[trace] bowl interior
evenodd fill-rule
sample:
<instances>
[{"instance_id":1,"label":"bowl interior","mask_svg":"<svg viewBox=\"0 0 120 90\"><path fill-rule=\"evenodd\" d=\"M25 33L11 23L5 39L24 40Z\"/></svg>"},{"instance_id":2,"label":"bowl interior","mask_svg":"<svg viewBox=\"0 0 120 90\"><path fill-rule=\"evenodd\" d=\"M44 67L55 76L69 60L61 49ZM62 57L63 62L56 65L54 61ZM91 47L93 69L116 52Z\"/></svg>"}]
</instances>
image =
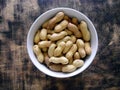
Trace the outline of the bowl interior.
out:
<instances>
[{"instance_id":1,"label":"bowl interior","mask_svg":"<svg viewBox=\"0 0 120 90\"><path fill-rule=\"evenodd\" d=\"M98 39L96 30L94 26L90 20L83 14L80 12L73 9L67 8L56 8L51 10L50 10L44 13L38 17L32 25L28 33L27 40L27 48L29 56L31 59L31 60L36 67L41 71L46 74L53 77L64 78L73 76L78 74L85 70L91 63L93 60L96 54L98 46ZM86 58L84 66L83 66L75 71L71 73L67 73L57 72L52 71L45 66L39 63L36 57L35 56L32 48L33 44L33 38L36 32L39 28L44 22L52 17L58 12L61 11L62 11L67 15L71 17L76 17L79 21L83 20L87 22L89 30L90 30L91 36L91 43L90 41L91 45L92 51L91 55Z\"/></svg>"}]
</instances>

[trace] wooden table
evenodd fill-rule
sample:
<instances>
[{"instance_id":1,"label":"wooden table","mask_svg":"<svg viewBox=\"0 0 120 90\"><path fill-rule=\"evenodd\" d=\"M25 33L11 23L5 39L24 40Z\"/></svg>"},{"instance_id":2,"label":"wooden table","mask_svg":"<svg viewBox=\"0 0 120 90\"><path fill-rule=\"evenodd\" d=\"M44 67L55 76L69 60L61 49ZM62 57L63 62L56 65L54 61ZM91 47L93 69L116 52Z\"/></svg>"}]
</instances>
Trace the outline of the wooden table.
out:
<instances>
[{"instance_id":1,"label":"wooden table","mask_svg":"<svg viewBox=\"0 0 120 90\"><path fill-rule=\"evenodd\" d=\"M0 90L120 90L120 0L0 0ZM27 34L31 25L37 17L43 13L48 10L57 7L67 7L75 9L83 13L89 17L95 26L98 34L99 42L99 46L98 51L93 63L84 72L76 76L69 78L64 79L54 78L48 76L39 71L32 63L28 55L26 47L26 42Z\"/></svg>"}]
</instances>

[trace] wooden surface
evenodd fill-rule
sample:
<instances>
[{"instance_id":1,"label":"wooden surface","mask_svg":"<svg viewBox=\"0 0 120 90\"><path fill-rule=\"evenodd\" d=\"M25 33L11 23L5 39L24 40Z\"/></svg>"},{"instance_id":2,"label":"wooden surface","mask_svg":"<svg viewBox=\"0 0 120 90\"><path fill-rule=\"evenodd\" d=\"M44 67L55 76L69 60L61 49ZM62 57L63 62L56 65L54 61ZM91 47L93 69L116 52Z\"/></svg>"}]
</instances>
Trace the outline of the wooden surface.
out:
<instances>
[{"instance_id":1,"label":"wooden surface","mask_svg":"<svg viewBox=\"0 0 120 90\"><path fill-rule=\"evenodd\" d=\"M0 90L120 90L120 0L0 0ZM98 34L99 42L99 46L97 54L94 60L94 61L89 68L82 73L74 77L63 79L53 78L46 75L39 71L32 63L28 55L26 47L26 42L27 34L31 25L37 17L43 13L48 10L57 7L66 7L73 8L79 11L80 11L89 17L95 26L96 29Z\"/></svg>"}]
</instances>

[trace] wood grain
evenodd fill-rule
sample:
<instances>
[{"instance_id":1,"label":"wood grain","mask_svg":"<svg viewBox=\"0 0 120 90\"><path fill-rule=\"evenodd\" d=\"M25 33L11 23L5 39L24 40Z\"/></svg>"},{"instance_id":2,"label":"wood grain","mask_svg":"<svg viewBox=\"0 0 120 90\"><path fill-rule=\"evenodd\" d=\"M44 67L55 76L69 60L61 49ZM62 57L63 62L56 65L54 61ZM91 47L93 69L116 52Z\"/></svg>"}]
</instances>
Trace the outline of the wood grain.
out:
<instances>
[{"instance_id":1,"label":"wood grain","mask_svg":"<svg viewBox=\"0 0 120 90\"><path fill-rule=\"evenodd\" d=\"M0 0L0 90L54 90L108 90L120 90L120 35L120 1L118 0ZM31 25L37 17L43 13L48 10L57 7L66 7L73 8L79 11L80 11L89 17L95 26L99 37L99 46L98 51L93 63L92 64L89 68L82 73L74 77L63 79L53 78L46 75L38 70L32 63L27 53L26 46L26 42L27 34Z\"/></svg>"}]
</instances>

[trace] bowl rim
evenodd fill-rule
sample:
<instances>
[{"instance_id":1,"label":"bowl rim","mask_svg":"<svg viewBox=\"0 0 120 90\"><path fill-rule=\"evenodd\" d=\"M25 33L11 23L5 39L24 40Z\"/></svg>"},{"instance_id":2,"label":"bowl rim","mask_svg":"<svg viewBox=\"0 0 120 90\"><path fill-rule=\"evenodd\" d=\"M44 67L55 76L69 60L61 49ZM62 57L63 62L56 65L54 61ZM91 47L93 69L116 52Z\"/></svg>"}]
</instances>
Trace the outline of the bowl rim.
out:
<instances>
[{"instance_id":1,"label":"bowl rim","mask_svg":"<svg viewBox=\"0 0 120 90\"><path fill-rule=\"evenodd\" d=\"M51 9L38 16L38 18L34 21L29 30L27 36L27 51L30 58L30 59L37 69L38 69L45 74L51 76L52 77L61 78L65 78L72 77L76 75L81 73L89 67L93 61L97 53L98 47L98 37L97 32L93 24L89 18L84 14L81 12L71 8L62 7L58 7L58 8ZM54 11L58 10L57 12L63 10L63 11L66 10L70 10L74 12L78 13L84 17L91 25L91 27L92 27L95 34L96 42L95 50L94 55L93 54L91 58L92 60L88 63L90 64L86 64L88 65L83 69L82 68L81 72L73 73L72 74L70 73L63 75L59 75L51 74L48 72L44 72L41 68L40 70L39 64L41 63L37 64L34 60L36 59L31 56L31 52L29 48L29 40L30 34L32 30L35 25L39 20L39 19L48 13L52 12L50 11ZM49 68L50 72L51 72L51 71ZM53 70L52 72L54 72Z\"/></svg>"}]
</instances>

